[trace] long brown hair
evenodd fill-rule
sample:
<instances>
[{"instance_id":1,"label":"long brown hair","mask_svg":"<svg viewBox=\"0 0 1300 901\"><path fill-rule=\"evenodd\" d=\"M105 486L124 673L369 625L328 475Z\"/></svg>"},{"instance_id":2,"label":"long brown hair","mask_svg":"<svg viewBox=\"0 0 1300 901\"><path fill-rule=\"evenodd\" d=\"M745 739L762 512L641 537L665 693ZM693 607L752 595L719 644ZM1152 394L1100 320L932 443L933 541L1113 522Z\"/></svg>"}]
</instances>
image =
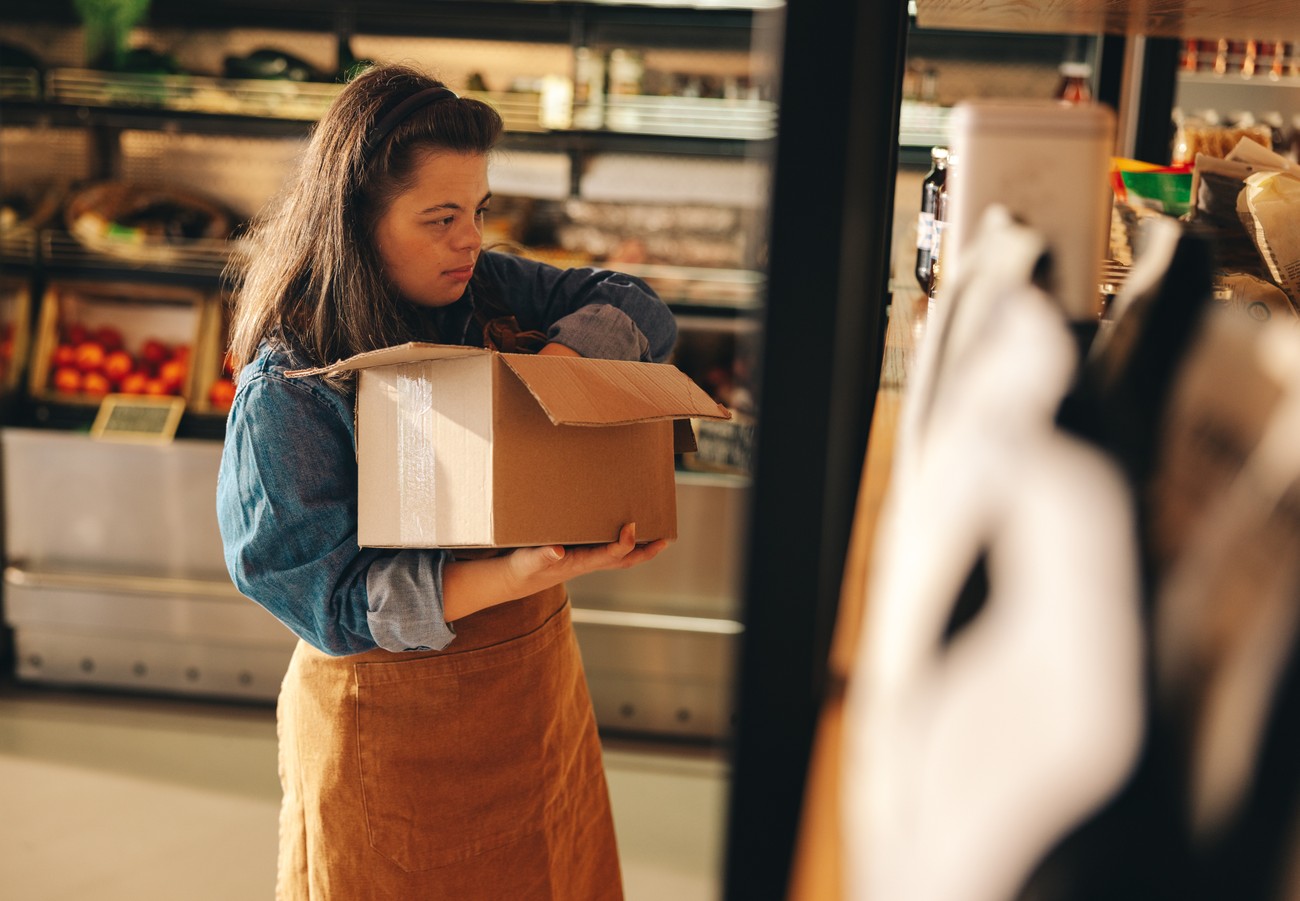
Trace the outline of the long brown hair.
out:
<instances>
[{"instance_id":1,"label":"long brown hair","mask_svg":"<svg viewBox=\"0 0 1300 901\"><path fill-rule=\"evenodd\" d=\"M410 96L443 84L410 66L389 64L369 68L350 81L316 125L294 178L255 220L227 272L235 287L229 349L236 371L256 356L259 345L270 337L283 341L315 367L364 351L409 341L434 339L426 311L401 299L382 267L374 239L374 228L395 197L412 184L416 168L426 151L488 154L502 135L503 123L496 111L479 100L451 97L415 110L367 153L376 123Z\"/></svg>"}]
</instances>

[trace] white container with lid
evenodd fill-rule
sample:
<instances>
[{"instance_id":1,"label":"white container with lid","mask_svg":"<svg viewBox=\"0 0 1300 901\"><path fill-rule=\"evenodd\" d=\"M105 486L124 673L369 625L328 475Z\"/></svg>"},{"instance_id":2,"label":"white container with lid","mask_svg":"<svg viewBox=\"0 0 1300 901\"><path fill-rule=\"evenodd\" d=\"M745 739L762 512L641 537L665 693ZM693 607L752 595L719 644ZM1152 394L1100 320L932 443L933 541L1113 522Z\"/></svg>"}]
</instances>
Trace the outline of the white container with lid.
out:
<instances>
[{"instance_id":1,"label":"white container with lid","mask_svg":"<svg viewBox=\"0 0 1300 901\"><path fill-rule=\"evenodd\" d=\"M1109 236L1111 201L1109 170L1115 130L1114 117L1109 108L1096 104L1068 105L1049 100L963 100L955 106L949 119L951 157L948 191L948 224L942 253L949 266L959 265L963 245L988 205L999 204L1046 236L1053 256L1053 291L1072 320L1095 320L1101 311L1100 272ZM943 304L955 278L944 278L937 302Z\"/></svg>"}]
</instances>

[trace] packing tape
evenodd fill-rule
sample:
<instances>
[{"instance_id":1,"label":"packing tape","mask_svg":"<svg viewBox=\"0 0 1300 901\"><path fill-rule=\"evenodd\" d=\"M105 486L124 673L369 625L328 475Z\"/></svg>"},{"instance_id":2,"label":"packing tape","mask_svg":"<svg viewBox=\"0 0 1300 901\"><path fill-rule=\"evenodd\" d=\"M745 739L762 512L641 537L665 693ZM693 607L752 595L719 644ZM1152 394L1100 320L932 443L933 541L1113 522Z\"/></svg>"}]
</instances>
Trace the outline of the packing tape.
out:
<instances>
[{"instance_id":1,"label":"packing tape","mask_svg":"<svg viewBox=\"0 0 1300 901\"><path fill-rule=\"evenodd\" d=\"M399 366L395 384L398 402L397 443L397 477L399 481L398 502L399 532L403 543L432 539L437 535L436 463L433 439L433 418L432 382L423 373L423 366Z\"/></svg>"}]
</instances>

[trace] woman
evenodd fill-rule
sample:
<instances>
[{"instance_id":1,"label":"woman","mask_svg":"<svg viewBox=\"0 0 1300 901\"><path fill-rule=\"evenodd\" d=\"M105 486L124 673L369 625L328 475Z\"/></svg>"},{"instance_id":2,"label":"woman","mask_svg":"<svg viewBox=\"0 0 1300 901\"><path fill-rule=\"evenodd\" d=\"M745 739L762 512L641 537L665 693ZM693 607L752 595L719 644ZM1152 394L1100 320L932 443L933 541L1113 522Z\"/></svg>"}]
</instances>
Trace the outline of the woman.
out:
<instances>
[{"instance_id":1,"label":"woman","mask_svg":"<svg viewBox=\"0 0 1300 901\"><path fill-rule=\"evenodd\" d=\"M254 227L239 271L230 352L240 374L220 470L216 501L228 568L236 585L300 636L278 702L282 807L277 897L347 899L619 899L622 892L600 746L568 612L564 580L596 570L630 567L655 557L665 542L637 546L632 523L608 546L524 548L470 559L442 550L357 548L353 387L344 377L285 376L365 351L412 340L504 346L544 353L662 361L677 336L671 313L641 281L616 273L555 268L482 249L482 225L490 199L486 161L503 128L496 112L407 67L380 65L349 83L315 129L295 182Z\"/></svg>"}]
</instances>

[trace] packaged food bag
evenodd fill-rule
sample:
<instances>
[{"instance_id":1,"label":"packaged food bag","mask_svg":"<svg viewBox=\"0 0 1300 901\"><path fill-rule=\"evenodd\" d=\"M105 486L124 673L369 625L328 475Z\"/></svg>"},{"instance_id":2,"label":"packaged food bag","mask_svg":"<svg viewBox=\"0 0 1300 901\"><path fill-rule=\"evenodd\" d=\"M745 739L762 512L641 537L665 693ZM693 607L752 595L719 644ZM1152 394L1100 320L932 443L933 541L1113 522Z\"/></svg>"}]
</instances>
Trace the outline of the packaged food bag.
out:
<instances>
[{"instance_id":1,"label":"packaged food bag","mask_svg":"<svg viewBox=\"0 0 1300 901\"><path fill-rule=\"evenodd\" d=\"M1238 213L1275 282L1286 292L1293 302L1300 302L1300 177L1290 171L1255 172L1247 177L1237 202Z\"/></svg>"}]
</instances>

